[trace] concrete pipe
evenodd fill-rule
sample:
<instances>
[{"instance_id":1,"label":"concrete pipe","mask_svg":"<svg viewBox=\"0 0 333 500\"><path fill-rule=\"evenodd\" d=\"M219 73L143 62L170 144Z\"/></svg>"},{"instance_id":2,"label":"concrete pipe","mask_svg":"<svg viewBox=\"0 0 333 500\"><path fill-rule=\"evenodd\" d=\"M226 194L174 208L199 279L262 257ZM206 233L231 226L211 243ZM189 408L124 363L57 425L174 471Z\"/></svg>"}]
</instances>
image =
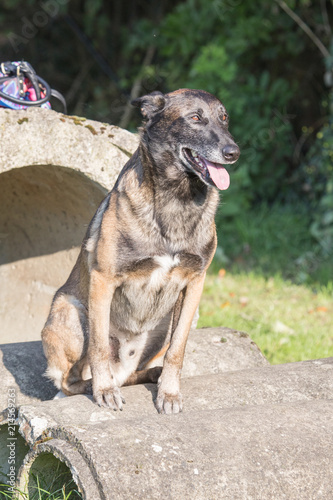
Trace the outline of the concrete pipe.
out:
<instances>
[{"instance_id":1,"label":"concrete pipe","mask_svg":"<svg viewBox=\"0 0 333 500\"><path fill-rule=\"evenodd\" d=\"M122 167L138 146L137 136L117 127L72 116L67 116L48 110L37 108L24 111L0 109L1 150L0 155L0 343L16 342L39 339L41 330L46 319L52 297L57 288L64 283L76 259L80 245L88 224L101 200L112 187Z\"/></svg>"},{"instance_id":2,"label":"concrete pipe","mask_svg":"<svg viewBox=\"0 0 333 500\"><path fill-rule=\"evenodd\" d=\"M264 366L182 379L184 410L182 414L169 416L157 414L153 404L157 388L153 384L122 388L127 403L121 413L99 407L84 395L51 401L37 402L20 406L16 422L21 438L12 442L22 465L16 472L16 484L21 491L33 494L36 475L51 486L55 466L70 474L85 500L143 498L226 499L235 500L283 498L293 500L313 498L327 500L332 499L333 469L333 420L332 416L333 358L274 366ZM0 463L6 464L8 436L8 428L3 411L3 424L0 428Z\"/></svg>"}]
</instances>

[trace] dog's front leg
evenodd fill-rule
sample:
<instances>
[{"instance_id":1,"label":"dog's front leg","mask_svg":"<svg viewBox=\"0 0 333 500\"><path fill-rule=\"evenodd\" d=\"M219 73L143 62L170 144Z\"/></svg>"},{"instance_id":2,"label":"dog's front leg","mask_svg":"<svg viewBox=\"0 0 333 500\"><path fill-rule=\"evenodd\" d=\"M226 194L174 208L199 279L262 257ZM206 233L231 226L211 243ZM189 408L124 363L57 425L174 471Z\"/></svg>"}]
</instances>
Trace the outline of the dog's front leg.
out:
<instances>
[{"instance_id":1,"label":"dog's front leg","mask_svg":"<svg viewBox=\"0 0 333 500\"><path fill-rule=\"evenodd\" d=\"M110 317L110 308L112 299L116 285L109 277L96 270L92 270L90 278L89 297L89 361L91 366L93 394L94 399L99 406L104 406L109 407L115 410L122 409L122 404L125 402L120 392L119 388L115 386L114 380L110 368L110 344L109 339Z\"/></svg>"},{"instance_id":2,"label":"dog's front leg","mask_svg":"<svg viewBox=\"0 0 333 500\"><path fill-rule=\"evenodd\" d=\"M159 412L169 414L182 412L182 399L180 391L180 376L182 367L186 344L193 318L199 304L200 298L202 293L205 276L205 274L191 281L187 286L178 323L172 335L171 339L170 346L165 356L162 372L158 382L158 392L156 402L156 407Z\"/></svg>"}]
</instances>

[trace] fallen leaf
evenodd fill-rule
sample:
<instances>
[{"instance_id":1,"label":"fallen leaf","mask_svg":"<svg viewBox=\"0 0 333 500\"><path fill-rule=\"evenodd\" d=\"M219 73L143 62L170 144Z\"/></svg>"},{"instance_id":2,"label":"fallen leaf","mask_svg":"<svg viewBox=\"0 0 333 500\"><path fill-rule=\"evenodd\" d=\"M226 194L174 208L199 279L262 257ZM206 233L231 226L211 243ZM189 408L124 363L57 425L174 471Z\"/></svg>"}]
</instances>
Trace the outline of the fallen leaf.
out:
<instances>
[{"instance_id":1,"label":"fallen leaf","mask_svg":"<svg viewBox=\"0 0 333 500\"><path fill-rule=\"evenodd\" d=\"M309 310L308 312L309 314L313 314L315 312L327 312L328 308L324 306L319 306L314 309Z\"/></svg>"},{"instance_id":2,"label":"fallen leaf","mask_svg":"<svg viewBox=\"0 0 333 500\"><path fill-rule=\"evenodd\" d=\"M226 270L224 269L220 269L218 273L218 277L220 278L223 278L225 276L226 272Z\"/></svg>"},{"instance_id":3,"label":"fallen leaf","mask_svg":"<svg viewBox=\"0 0 333 500\"><path fill-rule=\"evenodd\" d=\"M225 302L220 305L221 310L222 309L223 309L229 306L230 306L230 302L228 301Z\"/></svg>"}]
</instances>

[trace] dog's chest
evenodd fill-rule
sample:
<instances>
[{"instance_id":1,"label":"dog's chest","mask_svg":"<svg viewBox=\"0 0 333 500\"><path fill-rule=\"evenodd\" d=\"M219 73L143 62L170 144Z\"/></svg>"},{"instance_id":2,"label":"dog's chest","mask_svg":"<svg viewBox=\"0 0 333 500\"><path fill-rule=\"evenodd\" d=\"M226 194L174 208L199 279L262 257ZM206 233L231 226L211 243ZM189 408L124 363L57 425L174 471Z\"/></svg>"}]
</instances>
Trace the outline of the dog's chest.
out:
<instances>
[{"instance_id":1,"label":"dog's chest","mask_svg":"<svg viewBox=\"0 0 333 500\"><path fill-rule=\"evenodd\" d=\"M149 289L153 290L153 289L162 287L161 285L165 284L166 280L170 280L172 276L172 272L175 268L179 267L180 262L180 258L177 254L173 256L166 254L159 256L155 256L151 258L151 262L155 264L156 267L151 272L147 274L145 278L146 282L145 286Z\"/></svg>"},{"instance_id":2,"label":"dog's chest","mask_svg":"<svg viewBox=\"0 0 333 500\"><path fill-rule=\"evenodd\" d=\"M195 267L193 258L180 254L171 255L166 254L143 259L135 263L133 272L128 274L120 287L116 289L111 306L111 320L119 326L136 333L153 329L164 316L174 307L180 292L187 284L195 272L195 268L199 267L199 259Z\"/></svg>"}]
</instances>

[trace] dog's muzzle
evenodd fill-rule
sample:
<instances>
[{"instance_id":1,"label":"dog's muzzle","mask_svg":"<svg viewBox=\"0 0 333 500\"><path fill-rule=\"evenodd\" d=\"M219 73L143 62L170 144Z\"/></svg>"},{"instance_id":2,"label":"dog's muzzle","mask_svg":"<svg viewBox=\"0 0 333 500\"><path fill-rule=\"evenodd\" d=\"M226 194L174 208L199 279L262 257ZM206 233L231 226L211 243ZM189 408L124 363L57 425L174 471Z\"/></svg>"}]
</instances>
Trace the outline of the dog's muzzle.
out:
<instances>
[{"instance_id":1,"label":"dog's muzzle","mask_svg":"<svg viewBox=\"0 0 333 500\"><path fill-rule=\"evenodd\" d=\"M230 177L224 165L225 164L216 163L212 162L200 155L192 149L187 148L183 148L183 154L187 163L204 182L221 190L227 190L230 184ZM239 153L238 147L236 145L237 150L231 145L223 148L223 155L226 159L227 164L233 163L238 159Z\"/></svg>"}]
</instances>

